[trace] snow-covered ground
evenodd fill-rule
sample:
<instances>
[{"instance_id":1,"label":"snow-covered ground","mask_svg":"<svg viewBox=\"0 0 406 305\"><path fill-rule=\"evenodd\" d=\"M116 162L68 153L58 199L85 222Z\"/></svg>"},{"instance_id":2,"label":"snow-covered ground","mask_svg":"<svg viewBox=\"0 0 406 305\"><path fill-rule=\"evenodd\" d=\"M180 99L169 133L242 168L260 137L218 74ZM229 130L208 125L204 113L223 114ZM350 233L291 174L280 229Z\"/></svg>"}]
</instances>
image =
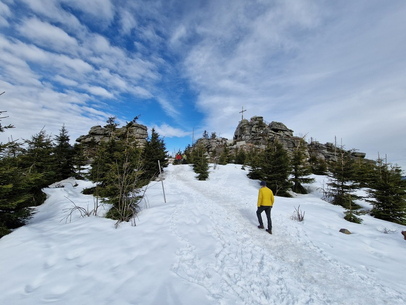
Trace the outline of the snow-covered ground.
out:
<instances>
[{"instance_id":1,"label":"snow-covered ground","mask_svg":"<svg viewBox=\"0 0 406 305\"><path fill-rule=\"evenodd\" d=\"M91 209L93 205L93 197L79 193L83 188L90 186L91 182L68 180L60 182L66 187L45 189L49 196L29 224L0 239L0 304L144 304L200 305L205 304L267 304L406 304L406 242L400 234L406 227L364 216L362 224L349 223L343 219L343 209L322 201L318 186L323 183L323 177L317 177L317 182L311 185L312 193L291 198L277 197L272 211L273 236L257 228L256 203L259 181L249 180L241 166L232 164L211 169L209 181L198 181L189 165L169 166L165 171L166 204L164 200L161 182L152 182L147 191L143 209L136 220L137 227L126 223L115 229L113 221L100 217L80 217L79 212L73 215L71 221L66 222L67 208L73 207L73 203ZM294 221L292 217L298 205L305 214L304 222ZM349 235L338 232L343 227L354 233Z\"/></svg>"}]
</instances>

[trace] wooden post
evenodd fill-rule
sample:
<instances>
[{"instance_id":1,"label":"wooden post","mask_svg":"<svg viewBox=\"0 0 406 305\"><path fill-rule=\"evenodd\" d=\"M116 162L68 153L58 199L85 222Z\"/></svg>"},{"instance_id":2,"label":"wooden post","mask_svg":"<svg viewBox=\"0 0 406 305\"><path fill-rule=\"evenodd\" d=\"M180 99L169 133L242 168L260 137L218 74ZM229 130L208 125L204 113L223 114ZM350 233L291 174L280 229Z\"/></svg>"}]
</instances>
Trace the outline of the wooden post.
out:
<instances>
[{"instance_id":1,"label":"wooden post","mask_svg":"<svg viewBox=\"0 0 406 305\"><path fill-rule=\"evenodd\" d=\"M161 182L163 191L164 201L166 204L166 199L164 186L163 181L163 177L161 177ZM159 168L160 176L162 175L161 170L160 162L158 159L158 164Z\"/></svg>"}]
</instances>

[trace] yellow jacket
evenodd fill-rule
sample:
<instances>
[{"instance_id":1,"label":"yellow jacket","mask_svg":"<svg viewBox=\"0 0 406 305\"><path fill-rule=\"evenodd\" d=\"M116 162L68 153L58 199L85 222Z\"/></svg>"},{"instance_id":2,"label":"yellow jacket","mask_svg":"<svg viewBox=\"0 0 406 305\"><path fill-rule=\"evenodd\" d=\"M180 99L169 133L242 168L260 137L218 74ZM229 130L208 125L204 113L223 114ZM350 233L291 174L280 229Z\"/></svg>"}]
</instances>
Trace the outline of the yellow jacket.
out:
<instances>
[{"instance_id":1,"label":"yellow jacket","mask_svg":"<svg viewBox=\"0 0 406 305\"><path fill-rule=\"evenodd\" d=\"M267 187L262 187L259 189L258 198L257 207L264 206L273 206L274 200L274 196L272 190L271 190Z\"/></svg>"}]
</instances>

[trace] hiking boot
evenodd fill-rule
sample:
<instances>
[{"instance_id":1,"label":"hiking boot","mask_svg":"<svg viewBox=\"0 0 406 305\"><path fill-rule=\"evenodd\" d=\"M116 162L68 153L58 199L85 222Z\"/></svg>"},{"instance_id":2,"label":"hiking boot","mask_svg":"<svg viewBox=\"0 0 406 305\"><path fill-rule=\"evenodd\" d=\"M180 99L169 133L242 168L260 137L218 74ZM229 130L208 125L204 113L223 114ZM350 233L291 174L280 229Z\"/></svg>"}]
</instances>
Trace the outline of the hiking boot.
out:
<instances>
[{"instance_id":1,"label":"hiking boot","mask_svg":"<svg viewBox=\"0 0 406 305\"><path fill-rule=\"evenodd\" d=\"M267 232L270 234L272 234L272 230L266 229L266 233Z\"/></svg>"},{"instance_id":2,"label":"hiking boot","mask_svg":"<svg viewBox=\"0 0 406 305\"><path fill-rule=\"evenodd\" d=\"M257 227L260 229L264 229L264 226L260 225Z\"/></svg>"}]
</instances>

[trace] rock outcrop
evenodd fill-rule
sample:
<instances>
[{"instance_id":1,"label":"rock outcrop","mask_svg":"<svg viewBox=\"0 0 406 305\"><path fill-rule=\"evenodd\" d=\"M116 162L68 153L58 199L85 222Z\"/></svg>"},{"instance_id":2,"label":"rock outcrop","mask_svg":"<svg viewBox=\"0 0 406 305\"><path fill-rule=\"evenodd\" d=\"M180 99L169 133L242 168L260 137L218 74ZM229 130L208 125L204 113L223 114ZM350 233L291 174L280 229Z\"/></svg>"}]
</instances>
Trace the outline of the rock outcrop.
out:
<instances>
[{"instance_id":1,"label":"rock outcrop","mask_svg":"<svg viewBox=\"0 0 406 305\"><path fill-rule=\"evenodd\" d=\"M277 138L275 137L292 138L293 136L293 131L287 128L283 123L277 122L272 122L268 125L264 122L263 117L259 116L253 116L250 120L244 119L240 122L235 131L234 136L234 141L243 141L260 144L265 144L269 138Z\"/></svg>"},{"instance_id":2,"label":"rock outcrop","mask_svg":"<svg viewBox=\"0 0 406 305\"><path fill-rule=\"evenodd\" d=\"M339 149L332 143L322 144L316 141L312 141L309 143L305 142L302 137L294 136L293 131L280 122L273 121L269 124L265 123L262 116L253 116L250 120L244 119L240 121L234 133L233 140L228 140L224 138L202 138L198 140L196 144L201 144L205 146L209 155L218 155L223 149L225 145L232 151L236 149L241 149L248 151L253 148L257 148L264 149L268 142L279 141L290 155L300 145L304 145L308 157L315 157L320 160L325 161L333 161L337 159L337 153ZM352 157L364 159L367 154L360 152L352 152Z\"/></svg>"},{"instance_id":3,"label":"rock outcrop","mask_svg":"<svg viewBox=\"0 0 406 305\"><path fill-rule=\"evenodd\" d=\"M81 143L85 145L93 141L97 143L105 142L109 141L112 137L115 138L119 138L125 131L125 127L117 128L113 131L99 125L92 127L87 135L83 135L76 139L76 142ZM133 124L133 126L129 127L128 126L130 135L134 137L135 140L140 147L144 146L148 137L147 127L143 125L139 124Z\"/></svg>"},{"instance_id":4,"label":"rock outcrop","mask_svg":"<svg viewBox=\"0 0 406 305\"><path fill-rule=\"evenodd\" d=\"M234 140L239 147L252 146L258 146L261 148L265 148L266 144L270 141L272 142L278 140L288 152L292 152L302 142L302 138L293 136L293 130L287 128L283 123L274 121L269 124L266 124L261 116L254 116L249 121L245 119L240 122L235 131L234 136Z\"/></svg>"}]
</instances>

